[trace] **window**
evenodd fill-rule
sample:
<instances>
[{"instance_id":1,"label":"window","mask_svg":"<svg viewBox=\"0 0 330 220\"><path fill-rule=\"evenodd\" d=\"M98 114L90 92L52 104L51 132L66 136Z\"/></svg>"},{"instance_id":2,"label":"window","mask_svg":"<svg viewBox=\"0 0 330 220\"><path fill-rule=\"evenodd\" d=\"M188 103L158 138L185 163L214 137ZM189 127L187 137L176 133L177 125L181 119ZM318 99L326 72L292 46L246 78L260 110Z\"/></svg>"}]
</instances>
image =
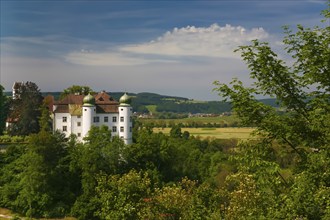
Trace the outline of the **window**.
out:
<instances>
[{"instance_id":1,"label":"window","mask_svg":"<svg viewBox=\"0 0 330 220\"><path fill-rule=\"evenodd\" d=\"M78 115L77 118L80 119L81 117L81 115Z\"/></svg>"},{"instance_id":2,"label":"window","mask_svg":"<svg viewBox=\"0 0 330 220\"><path fill-rule=\"evenodd\" d=\"M78 133L77 136L80 137L81 137L81 133Z\"/></svg>"},{"instance_id":3,"label":"window","mask_svg":"<svg viewBox=\"0 0 330 220\"><path fill-rule=\"evenodd\" d=\"M132 116L130 116L130 122L132 122Z\"/></svg>"},{"instance_id":4,"label":"window","mask_svg":"<svg viewBox=\"0 0 330 220\"><path fill-rule=\"evenodd\" d=\"M124 117L120 117L120 122L124 122Z\"/></svg>"},{"instance_id":5,"label":"window","mask_svg":"<svg viewBox=\"0 0 330 220\"><path fill-rule=\"evenodd\" d=\"M121 139L124 139L124 136L120 136Z\"/></svg>"},{"instance_id":6,"label":"window","mask_svg":"<svg viewBox=\"0 0 330 220\"><path fill-rule=\"evenodd\" d=\"M84 109L84 111L87 111L87 109Z\"/></svg>"},{"instance_id":7,"label":"window","mask_svg":"<svg viewBox=\"0 0 330 220\"><path fill-rule=\"evenodd\" d=\"M77 122L77 126L80 127L81 126L81 122Z\"/></svg>"},{"instance_id":8,"label":"window","mask_svg":"<svg viewBox=\"0 0 330 220\"><path fill-rule=\"evenodd\" d=\"M62 129L65 133L67 130L67 126L63 126Z\"/></svg>"},{"instance_id":9,"label":"window","mask_svg":"<svg viewBox=\"0 0 330 220\"><path fill-rule=\"evenodd\" d=\"M124 132L124 127L122 125L120 128L120 132Z\"/></svg>"},{"instance_id":10,"label":"window","mask_svg":"<svg viewBox=\"0 0 330 220\"><path fill-rule=\"evenodd\" d=\"M109 120L108 116L105 116L104 118L104 122L108 122Z\"/></svg>"},{"instance_id":11,"label":"window","mask_svg":"<svg viewBox=\"0 0 330 220\"><path fill-rule=\"evenodd\" d=\"M132 127L130 127L129 131L132 132Z\"/></svg>"},{"instance_id":12,"label":"window","mask_svg":"<svg viewBox=\"0 0 330 220\"><path fill-rule=\"evenodd\" d=\"M123 108L122 108L119 110L123 111Z\"/></svg>"},{"instance_id":13,"label":"window","mask_svg":"<svg viewBox=\"0 0 330 220\"><path fill-rule=\"evenodd\" d=\"M63 122L67 122L67 117L63 117L62 120Z\"/></svg>"},{"instance_id":14,"label":"window","mask_svg":"<svg viewBox=\"0 0 330 220\"><path fill-rule=\"evenodd\" d=\"M113 117L112 118L112 122L117 122L117 117L115 116Z\"/></svg>"},{"instance_id":15,"label":"window","mask_svg":"<svg viewBox=\"0 0 330 220\"><path fill-rule=\"evenodd\" d=\"M117 127L115 126L112 127L112 132L117 132Z\"/></svg>"},{"instance_id":16,"label":"window","mask_svg":"<svg viewBox=\"0 0 330 220\"><path fill-rule=\"evenodd\" d=\"M93 122L96 123L100 122L99 121L99 117L97 116L93 118Z\"/></svg>"}]
</instances>

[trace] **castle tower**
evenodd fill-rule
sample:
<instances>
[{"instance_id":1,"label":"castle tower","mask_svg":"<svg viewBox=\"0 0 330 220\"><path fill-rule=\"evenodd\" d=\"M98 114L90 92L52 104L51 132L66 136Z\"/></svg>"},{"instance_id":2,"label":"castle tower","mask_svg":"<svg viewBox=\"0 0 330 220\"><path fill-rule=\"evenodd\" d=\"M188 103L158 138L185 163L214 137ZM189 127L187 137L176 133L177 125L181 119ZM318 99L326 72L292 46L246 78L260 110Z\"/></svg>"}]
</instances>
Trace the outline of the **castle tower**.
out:
<instances>
[{"instance_id":1,"label":"castle tower","mask_svg":"<svg viewBox=\"0 0 330 220\"><path fill-rule=\"evenodd\" d=\"M83 100L82 113L82 137L83 137L87 136L88 132L90 129L93 123L93 119L96 113L95 98L90 94L86 95Z\"/></svg>"},{"instance_id":2,"label":"castle tower","mask_svg":"<svg viewBox=\"0 0 330 220\"><path fill-rule=\"evenodd\" d=\"M131 98L125 93L119 100L120 105L119 106L118 108L119 112L119 137L121 137L124 141L125 144L131 144L132 142L132 108L130 104L131 102Z\"/></svg>"}]
</instances>

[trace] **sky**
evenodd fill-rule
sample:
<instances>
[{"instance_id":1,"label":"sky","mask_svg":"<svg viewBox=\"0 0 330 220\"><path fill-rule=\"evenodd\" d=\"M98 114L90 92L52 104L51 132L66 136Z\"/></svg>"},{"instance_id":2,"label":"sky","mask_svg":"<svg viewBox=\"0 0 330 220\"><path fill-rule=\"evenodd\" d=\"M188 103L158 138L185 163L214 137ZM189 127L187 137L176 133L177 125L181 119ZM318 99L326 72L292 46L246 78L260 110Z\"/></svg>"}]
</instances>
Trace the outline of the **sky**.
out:
<instances>
[{"instance_id":1,"label":"sky","mask_svg":"<svg viewBox=\"0 0 330 220\"><path fill-rule=\"evenodd\" d=\"M320 24L323 17L319 14L327 7L326 0L209 0L169 0L165 1L153 0L144 1L140 0L131 1L99 0L43 0L0 0L1 5L0 62L0 80L6 91L10 91L14 82L31 81L36 83L42 92L62 91L72 85L90 86L94 91L103 91L114 92L123 91L135 93L144 92L152 92L164 95L179 96L199 100L220 100L218 94L212 91L214 87L213 82L217 80L223 83L228 83L235 77L247 84L251 83L248 70L239 53L232 52L242 45L247 45L254 39L269 42L273 49L281 55L283 51L283 25L289 25L293 30L298 23L310 28Z\"/></svg>"}]
</instances>

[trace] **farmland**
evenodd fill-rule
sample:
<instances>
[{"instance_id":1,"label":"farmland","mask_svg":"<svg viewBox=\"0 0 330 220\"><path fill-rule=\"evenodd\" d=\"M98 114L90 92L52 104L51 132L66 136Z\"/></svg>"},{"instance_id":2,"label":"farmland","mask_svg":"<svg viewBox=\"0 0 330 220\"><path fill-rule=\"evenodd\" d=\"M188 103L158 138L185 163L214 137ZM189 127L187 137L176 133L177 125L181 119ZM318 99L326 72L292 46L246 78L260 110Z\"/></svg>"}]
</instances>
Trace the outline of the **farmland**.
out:
<instances>
[{"instance_id":1,"label":"farmland","mask_svg":"<svg viewBox=\"0 0 330 220\"><path fill-rule=\"evenodd\" d=\"M182 128L182 132L187 131L192 135L194 136L198 136L204 139L205 138L229 139L243 139L256 138L252 136L251 137L251 132L255 129L253 128L236 128L230 127L232 128ZM161 132L165 134L169 134L171 129L172 128L154 128L153 131L156 132Z\"/></svg>"},{"instance_id":2,"label":"farmland","mask_svg":"<svg viewBox=\"0 0 330 220\"><path fill-rule=\"evenodd\" d=\"M141 123L147 126L164 128L165 127L173 127L171 126L176 125L180 124L182 128L183 127L197 128L204 127L208 128L215 127L236 127L240 126L240 121L236 115L230 115L232 116L228 116L206 117L193 117L178 119L156 119L142 118L138 119Z\"/></svg>"},{"instance_id":3,"label":"farmland","mask_svg":"<svg viewBox=\"0 0 330 220\"><path fill-rule=\"evenodd\" d=\"M229 139L243 139L256 138L251 136L251 132L255 129L251 127L239 127L241 123L237 116L233 115L230 116L203 117L193 117L178 119L138 119L144 126L148 126L152 128L155 133L161 132L165 134L169 134L172 127L176 125L180 125L182 132L187 131L193 136L204 138Z\"/></svg>"}]
</instances>

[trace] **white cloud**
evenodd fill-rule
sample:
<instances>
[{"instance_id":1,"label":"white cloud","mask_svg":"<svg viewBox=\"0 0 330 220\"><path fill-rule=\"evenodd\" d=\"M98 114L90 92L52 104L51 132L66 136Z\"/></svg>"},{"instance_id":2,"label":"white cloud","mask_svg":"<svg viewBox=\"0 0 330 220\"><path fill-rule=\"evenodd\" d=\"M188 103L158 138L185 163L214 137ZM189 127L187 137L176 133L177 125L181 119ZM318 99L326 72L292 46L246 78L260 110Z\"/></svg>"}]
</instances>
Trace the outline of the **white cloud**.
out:
<instances>
[{"instance_id":1,"label":"white cloud","mask_svg":"<svg viewBox=\"0 0 330 220\"><path fill-rule=\"evenodd\" d=\"M240 26L236 27L229 25L222 27L216 24L214 24L207 28L201 27L188 26L180 29L176 28L171 32L167 32L156 40L151 42L138 45L130 45L122 47L121 50L127 52L145 54L150 54L174 56L195 56L218 57L234 58L235 57L233 50L239 46L245 44L254 39L264 39L268 37L268 33L261 28L255 28L251 30L247 30Z\"/></svg>"},{"instance_id":2,"label":"white cloud","mask_svg":"<svg viewBox=\"0 0 330 220\"><path fill-rule=\"evenodd\" d=\"M100 52L88 51L82 48L82 50L70 53L65 56L65 60L68 62L81 65L100 66L130 66L161 62L162 63L174 63L177 61L172 60L160 59L154 58L156 57L151 57L148 59L132 54L124 52L117 51L111 52Z\"/></svg>"},{"instance_id":3,"label":"white cloud","mask_svg":"<svg viewBox=\"0 0 330 220\"><path fill-rule=\"evenodd\" d=\"M65 58L68 62L76 64L84 65L99 66L108 66L135 65L140 65L148 63L142 59L127 56L127 55L116 52L99 52L101 53L94 52L90 52L80 51L78 52L72 52L68 54Z\"/></svg>"},{"instance_id":4,"label":"white cloud","mask_svg":"<svg viewBox=\"0 0 330 220\"><path fill-rule=\"evenodd\" d=\"M248 30L240 26L235 26L227 25L222 27L217 24L213 24L208 27L201 27L189 26L181 28L175 28L154 40L150 42L131 45L131 44L120 46L114 49L98 52L88 52L82 51L71 52L64 57L69 62L82 65L103 66L130 65L141 65L150 63L165 62L181 62L187 58L195 57L216 58L239 58L239 54L233 52L238 46L248 44L251 40L256 39L264 40L269 38L269 34L262 28L255 28Z\"/></svg>"}]
</instances>

